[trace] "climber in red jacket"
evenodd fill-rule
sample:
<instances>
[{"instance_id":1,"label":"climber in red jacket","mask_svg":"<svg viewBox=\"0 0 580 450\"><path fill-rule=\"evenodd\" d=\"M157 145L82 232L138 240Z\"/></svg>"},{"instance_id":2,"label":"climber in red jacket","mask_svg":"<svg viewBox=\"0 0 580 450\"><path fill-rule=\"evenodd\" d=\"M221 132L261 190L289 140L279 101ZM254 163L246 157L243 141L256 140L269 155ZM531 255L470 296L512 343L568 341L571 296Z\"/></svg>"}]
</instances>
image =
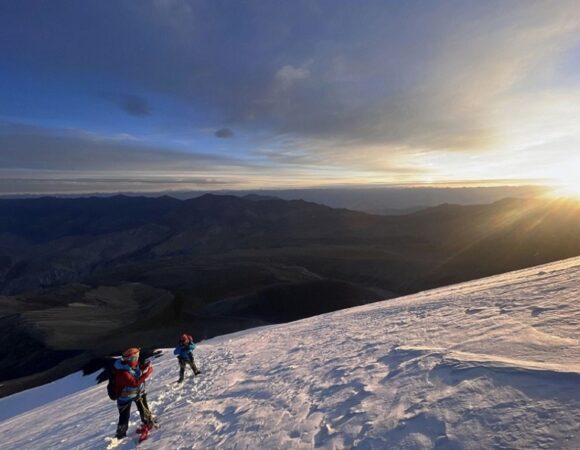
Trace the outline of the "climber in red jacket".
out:
<instances>
[{"instance_id":1,"label":"climber in red jacket","mask_svg":"<svg viewBox=\"0 0 580 450\"><path fill-rule=\"evenodd\" d=\"M153 367L147 362L143 364L139 364L139 360L140 348L130 348L122 354L122 359L116 361L114 365L115 385L117 396L117 404L119 412L119 420L117 430L116 437L120 439L126 436L130 414L131 404L135 402L139 411L143 427L151 428L155 422L147 403L145 388L145 381L149 378L153 371Z\"/></svg>"}]
</instances>

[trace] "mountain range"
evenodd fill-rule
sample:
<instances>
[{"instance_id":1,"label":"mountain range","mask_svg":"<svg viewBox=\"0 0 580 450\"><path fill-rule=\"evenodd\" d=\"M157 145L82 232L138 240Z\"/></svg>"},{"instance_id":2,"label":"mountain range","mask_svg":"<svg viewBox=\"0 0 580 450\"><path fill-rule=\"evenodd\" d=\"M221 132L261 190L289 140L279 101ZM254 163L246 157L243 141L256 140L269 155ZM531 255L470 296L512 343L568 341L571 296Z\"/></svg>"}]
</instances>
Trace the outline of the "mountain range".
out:
<instances>
[{"instance_id":1,"label":"mountain range","mask_svg":"<svg viewBox=\"0 0 580 450\"><path fill-rule=\"evenodd\" d=\"M172 344L180 330L186 330L198 340L254 326L292 320L548 262L580 254L580 206L574 202L507 199L485 205L442 205L405 215L387 216L337 209L300 200L290 201L255 195L243 197L209 194L189 200L121 196L67 199L55 198L0 200L0 320L9 333L3 334L0 366L3 375L0 396L54 378L128 345L156 346Z\"/></svg>"}]
</instances>

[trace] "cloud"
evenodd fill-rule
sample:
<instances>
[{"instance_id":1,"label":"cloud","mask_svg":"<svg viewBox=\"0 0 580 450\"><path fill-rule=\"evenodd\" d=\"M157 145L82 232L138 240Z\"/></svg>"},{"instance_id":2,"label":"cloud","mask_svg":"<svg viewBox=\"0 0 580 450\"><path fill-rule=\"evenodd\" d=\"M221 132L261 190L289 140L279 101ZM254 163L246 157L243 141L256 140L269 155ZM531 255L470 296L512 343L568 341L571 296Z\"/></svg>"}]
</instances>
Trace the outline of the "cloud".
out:
<instances>
[{"instance_id":1,"label":"cloud","mask_svg":"<svg viewBox=\"0 0 580 450\"><path fill-rule=\"evenodd\" d=\"M139 117L146 116L150 114L150 109L148 103L146 99L142 97L134 95L123 95L121 101L121 108L130 115Z\"/></svg>"},{"instance_id":2,"label":"cloud","mask_svg":"<svg viewBox=\"0 0 580 450\"><path fill-rule=\"evenodd\" d=\"M114 171L125 170L130 172L147 171L164 171L205 170L215 167L237 167L245 165L234 158L230 158L198 152L188 152L153 146L132 139L104 136L79 130L50 130L42 128L15 124L2 124L0 128L0 169L22 170L26 169L31 170L100 171Z\"/></svg>"},{"instance_id":3,"label":"cloud","mask_svg":"<svg viewBox=\"0 0 580 450\"><path fill-rule=\"evenodd\" d=\"M226 139L234 137L234 133L231 129L227 128L221 128L217 130L214 133L215 136L221 139Z\"/></svg>"},{"instance_id":4,"label":"cloud","mask_svg":"<svg viewBox=\"0 0 580 450\"><path fill-rule=\"evenodd\" d=\"M151 109L148 100L143 96L132 94L120 94L116 92L100 91L96 96L118 107L123 111L132 116L139 117L144 117L151 114Z\"/></svg>"},{"instance_id":5,"label":"cloud","mask_svg":"<svg viewBox=\"0 0 580 450\"><path fill-rule=\"evenodd\" d=\"M157 177L152 174L144 174L135 177L119 176L100 177L94 176L86 177L71 177L69 172L53 172L48 176L40 177L38 173L19 174L17 178L12 172L0 178L0 195L38 194L49 193L76 193L121 192L147 192L163 190L219 189L226 187L235 187L239 182L226 178L191 177L185 178L177 178L169 176Z\"/></svg>"},{"instance_id":6,"label":"cloud","mask_svg":"<svg viewBox=\"0 0 580 450\"><path fill-rule=\"evenodd\" d=\"M302 80L306 79L310 76L310 72L308 68L304 67L294 67L291 65L285 65L278 70L275 75L275 88L282 91L286 90L290 88L296 83Z\"/></svg>"},{"instance_id":7,"label":"cloud","mask_svg":"<svg viewBox=\"0 0 580 450\"><path fill-rule=\"evenodd\" d=\"M26 125L0 122L0 194L49 193L77 193L162 190L166 189L231 188L243 183L248 174L257 174L263 170L261 166L243 160L194 151L181 151L145 143L132 136L107 136L76 129L49 129Z\"/></svg>"},{"instance_id":8,"label":"cloud","mask_svg":"<svg viewBox=\"0 0 580 450\"><path fill-rule=\"evenodd\" d=\"M79 67L96 78L115 79L138 92L165 96L194 110L211 123L226 123L240 135L251 135L257 146L268 150L254 156L279 164L366 170L406 168L405 156L416 165L416 173L427 170L426 155L456 152L458 158L494 149L511 137L510 98L527 98L520 111L536 110L538 92L554 88L565 68L563 62L580 37L576 2L440 1L427 6L409 2L367 1L363 9L355 2L237 2L168 0L72 3L63 9L46 4L34 5L34 20L30 20L30 7L24 0L11 5L12 12L0 18L0 42L17 43L0 48L4 60L35 73L76 73ZM108 142L103 147L108 159L117 160L113 148L122 147L119 154L142 167L148 158L132 156L141 151L158 164L176 164L182 158L160 149L144 149ZM151 112L145 98L124 96L121 105L126 112L142 117ZM79 167L70 138L59 135L47 140L70 149L70 158ZM54 24L74 24L84 17L82 34L70 27L57 28ZM97 155L96 144L84 140L82 147L96 148L89 155ZM104 167L99 158L88 157ZM207 122L194 125L207 129ZM22 147L24 138L19 137L18 148Z\"/></svg>"},{"instance_id":9,"label":"cloud","mask_svg":"<svg viewBox=\"0 0 580 450\"><path fill-rule=\"evenodd\" d=\"M197 189L210 187L214 189L241 188L309 186L344 183L344 173L339 164L334 164L332 154L316 154L286 150L285 153L262 151L241 159L198 152L179 151L147 144L132 136L106 136L81 130L69 129L52 130L21 124L0 123L0 194L51 193L132 192L171 189ZM390 172L409 173L400 167L389 166ZM292 139L278 142L280 147L291 145ZM355 155L360 163L366 158L363 153Z\"/></svg>"}]
</instances>

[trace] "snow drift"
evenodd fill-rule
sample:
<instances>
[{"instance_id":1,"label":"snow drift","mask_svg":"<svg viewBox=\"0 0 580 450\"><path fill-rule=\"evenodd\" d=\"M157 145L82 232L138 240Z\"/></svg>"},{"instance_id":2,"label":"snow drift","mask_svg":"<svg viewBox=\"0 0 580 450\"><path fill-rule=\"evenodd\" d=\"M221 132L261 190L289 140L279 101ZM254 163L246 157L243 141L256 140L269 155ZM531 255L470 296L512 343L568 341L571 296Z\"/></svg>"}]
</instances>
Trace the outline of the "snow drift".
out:
<instances>
[{"instance_id":1,"label":"snow drift","mask_svg":"<svg viewBox=\"0 0 580 450\"><path fill-rule=\"evenodd\" d=\"M405 449L437 449L524 448L579 449L580 443L580 257L320 316L288 324L256 329L207 341L197 346L196 357L203 374L176 386L178 367L170 351L155 362L156 371L148 385L150 404L161 425L139 449L308 449L312 448ZM0 446L4 449L100 449L111 447L117 419L116 405L107 398L105 386L98 384L0 423ZM135 448L136 440L130 439L116 446L122 449ZM138 415L133 412L130 432L137 426Z\"/></svg>"}]
</instances>

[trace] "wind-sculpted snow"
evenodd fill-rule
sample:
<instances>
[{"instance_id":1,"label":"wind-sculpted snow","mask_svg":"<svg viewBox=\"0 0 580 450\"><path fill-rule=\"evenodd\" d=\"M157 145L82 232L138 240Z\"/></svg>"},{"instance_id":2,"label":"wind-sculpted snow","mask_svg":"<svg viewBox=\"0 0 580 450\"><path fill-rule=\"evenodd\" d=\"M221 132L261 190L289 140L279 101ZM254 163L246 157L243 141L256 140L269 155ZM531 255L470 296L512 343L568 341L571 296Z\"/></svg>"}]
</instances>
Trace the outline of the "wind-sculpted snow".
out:
<instances>
[{"instance_id":1,"label":"wind-sculpted snow","mask_svg":"<svg viewBox=\"0 0 580 450\"><path fill-rule=\"evenodd\" d=\"M201 343L195 353L203 375L176 386L177 365L170 351L155 362L156 371L148 386L150 403L161 424L139 448L162 449L343 449L479 449L498 448L539 449L579 449L580 439L580 258L569 260L311 318L289 324L256 329ZM104 385L89 388L0 424L0 448L6 449L102 449L111 446L117 418L116 405L107 398ZM115 447L121 449L136 448L134 438ZM135 429L138 415L132 414L131 431Z\"/></svg>"}]
</instances>

